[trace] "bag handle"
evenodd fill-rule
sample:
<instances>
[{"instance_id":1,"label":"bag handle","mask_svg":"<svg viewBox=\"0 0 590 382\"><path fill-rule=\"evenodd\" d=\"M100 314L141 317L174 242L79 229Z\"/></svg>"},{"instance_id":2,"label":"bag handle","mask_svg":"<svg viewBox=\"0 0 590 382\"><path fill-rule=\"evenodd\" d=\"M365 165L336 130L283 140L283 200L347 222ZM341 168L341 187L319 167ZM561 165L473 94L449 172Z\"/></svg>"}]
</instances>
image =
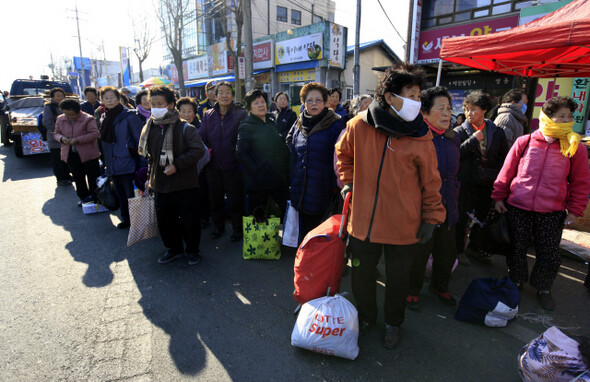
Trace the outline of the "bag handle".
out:
<instances>
[{"instance_id":1,"label":"bag handle","mask_svg":"<svg viewBox=\"0 0 590 382\"><path fill-rule=\"evenodd\" d=\"M348 216L350 208L349 209L350 205L351 196L352 192L348 192L345 198L342 213L341 223L338 236L340 239L343 235Z\"/></svg>"},{"instance_id":2,"label":"bag handle","mask_svg":"<svg viewBox=\"0 0 590 382\"><path fill-rule=\"evenodd\" d=\"M254 221L259 224L262 223L266 223L267 226L269 223L266 214L265 208L261 206L256 206L253 211Z\"/></svg>"}]
</instances>

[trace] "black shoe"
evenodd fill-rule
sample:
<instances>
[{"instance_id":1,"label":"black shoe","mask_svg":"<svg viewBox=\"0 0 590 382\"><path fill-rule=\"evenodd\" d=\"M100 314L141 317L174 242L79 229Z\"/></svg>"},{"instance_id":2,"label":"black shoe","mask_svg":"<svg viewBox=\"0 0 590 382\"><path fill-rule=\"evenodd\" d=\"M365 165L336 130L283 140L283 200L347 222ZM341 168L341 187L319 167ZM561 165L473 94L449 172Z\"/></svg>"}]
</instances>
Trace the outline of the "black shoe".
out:
<instances>
[{"instance_id":1,"label":"black shoe","mask_svg":"<svg viewBox=\"0 0 590 382\"><path fill-rule=\"evenodd\" d=\"M537 295L542 307L546 310L553 311L555 308L555 302L550 291L548 290L538 290Z\"/></svg>"},{"instance_id":2,"label":"black shoe","mask_svg":"<svg viewBox=\"0 0 590 382\"><path fill-rule=\"evenodd\" d=\"M230 237L230 241L233 242L237 242L242 240L243 236L241 233L238 233L234 232Z\"/></svg>"},{"instance_id":3,"label":"black shoe","mask_svg":"<svg viewBox=\"0 0 590 382\"><path fill-rule=\"evenodd\" d=\"M398 345L400 337L399 331L399 327L391 326L390 325L386 325L385 332L383 340L383 346L388 349L393 349Z\"/></svg>"},{"instance_id":4,"label":"black shoe","mask_svg":"<svg viewBox=\"0 0 590 382\"><path fill-rule=\"evenodd\" d=\"M184 256L183 255L182 253L174 253L167 251L165 255L161 256L158 260L158 263L163 264L165 264L180 258Z\"/></svg>"},{"instance_id":5,"label":"black shoe","mask_svg":"<svg viewBox=\"0 0 590 382\"><path fill-rule=\"evenodd\" d=\"M224 231L225 230L214 229L212 233L211 231L210 238L213 239L217 239L221 237L223 235Z\"/></svg>"},{"instance_id":6,"label":"black shoe","mask_svg":"<svg viewBox=\"0 0 590 382\"><path fill-rule=\"evenodd\" d=\"M125 229L130 227L130 222L128 221L122 221L124 222L120 222L117 226L118 229Z\"/></svg>"},{"instance_id":7,"label":"black shoe","mask_svg":"<svg viewBox=\"0 0 590 382\"><path fill-rule=\"evenodd\" d=\"M195 265L199 264L201 259L199 254L195 253L191 253L187 255L188 259L188 265Z\"/></svg>"},{"instance_id":8,"label":"black shoe","mask_svg":"<svg viewBox=\"0 0 590 382\"><path fill-rule=\"evenodd\" d=\"M375 327L375 323L369 323L363 320L362 319L359 323L359 333L360 335L364 335L367 331L374 327Z\"/></svg>"}]
</instances>

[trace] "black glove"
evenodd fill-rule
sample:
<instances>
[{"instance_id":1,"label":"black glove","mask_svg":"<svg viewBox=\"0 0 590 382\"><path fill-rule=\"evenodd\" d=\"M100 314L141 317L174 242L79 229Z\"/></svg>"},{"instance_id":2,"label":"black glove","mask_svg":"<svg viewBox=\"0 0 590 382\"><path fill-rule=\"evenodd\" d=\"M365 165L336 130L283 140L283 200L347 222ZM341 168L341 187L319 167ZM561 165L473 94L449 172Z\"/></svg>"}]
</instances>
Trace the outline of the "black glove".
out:
<instances>
[{"instance_id":1,"label":"black glove","mask_svg":"<svg viewBox=\"0 0 590 382\"><path fill-rule=\"evenodd\" d=\"M345 184L341 191L341 195L344 200L349 192L352 192L352 183L347 183L349 184Z\"/></svg>"},{"instance_id":2,"label":"black glove","mask_svg":"<svg viewBox=\"0 0 590 382\"><path fill-rule=\"evenodd\" d=\"M422 223L416 235L416 237L421 240L419 240L418 244L423 244L427 242L432 237L435 226L434 224L424 223Z\"/></svg>"}]
</instances>

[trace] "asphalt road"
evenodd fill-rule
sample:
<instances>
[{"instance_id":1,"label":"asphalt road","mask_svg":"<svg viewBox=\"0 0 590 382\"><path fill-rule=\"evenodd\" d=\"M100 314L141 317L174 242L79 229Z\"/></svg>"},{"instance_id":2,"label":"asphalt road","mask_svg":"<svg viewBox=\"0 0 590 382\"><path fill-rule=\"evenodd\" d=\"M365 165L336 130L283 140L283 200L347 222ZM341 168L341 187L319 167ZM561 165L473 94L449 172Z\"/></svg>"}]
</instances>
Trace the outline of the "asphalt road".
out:
<instances>
[{"instance_id":1,"label":"asphalt road","mask_svg":"<svg viewBox=\"0 0 590 382\"><path fill-rule=\"evenodd\" d=\"M558 308L552 313L541 310L535 299L535 291L527 286L523 292L520 313L527 313L502 329L462 323L453 319L454 310L442 304L424 287L419 312L407 311L400 347L392 351L381 346L382 315L377 328L360 339L360 355L353 361L326 356L294 348L290 344L296 304L291 295L293 288L293 254L287 254L277 261L246 261L241 258L241 243L229 243L229 232L218 241L208 239L210 228L204 231L201 248L202 262L192 268L183 260L161 266L155 259L165 252L160 239L156 238L126 248L126 233L115 228L119 220L116 214L103 213L85 216L77 205L73 187L56 187L47 155L16 159L10 147L0 147L0 381L80 381L180 381L184 380L231 381L518 381L517 355L521 347L553 324L577 334L590 335L590 296L582 285L587 269L583 263L566 258L553 290ZM458 266L449 289L459 297L473 278L505 275L504 258L494 257L492 265ZM343 279L342 290L350 292L350 279L348 275ZM383 284L378 284L380 302L383 297Z\"/></svg>"}]
</instances>

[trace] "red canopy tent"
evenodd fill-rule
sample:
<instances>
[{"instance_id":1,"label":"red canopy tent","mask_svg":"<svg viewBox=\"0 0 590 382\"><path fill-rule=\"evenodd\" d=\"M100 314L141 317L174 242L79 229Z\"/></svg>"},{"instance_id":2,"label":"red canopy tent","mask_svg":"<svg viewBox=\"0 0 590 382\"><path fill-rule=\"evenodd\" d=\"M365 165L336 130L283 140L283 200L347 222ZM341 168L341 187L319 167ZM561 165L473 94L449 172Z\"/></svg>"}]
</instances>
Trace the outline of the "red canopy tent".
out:
<instances>
[{"instance_id":1,"label":"red canopy tent","mask_svg":"<svg viewBox=\"0 0 590 382\"><path fill-rule=\"evenodd\" d=\"M590 0L577 0L549 14L525 24L506 31L486 35L448 38L442 40L440 58L447 61L479 69L512 75L543 78L564 77L590 77Z\"/></svg>"}]
</instances>

